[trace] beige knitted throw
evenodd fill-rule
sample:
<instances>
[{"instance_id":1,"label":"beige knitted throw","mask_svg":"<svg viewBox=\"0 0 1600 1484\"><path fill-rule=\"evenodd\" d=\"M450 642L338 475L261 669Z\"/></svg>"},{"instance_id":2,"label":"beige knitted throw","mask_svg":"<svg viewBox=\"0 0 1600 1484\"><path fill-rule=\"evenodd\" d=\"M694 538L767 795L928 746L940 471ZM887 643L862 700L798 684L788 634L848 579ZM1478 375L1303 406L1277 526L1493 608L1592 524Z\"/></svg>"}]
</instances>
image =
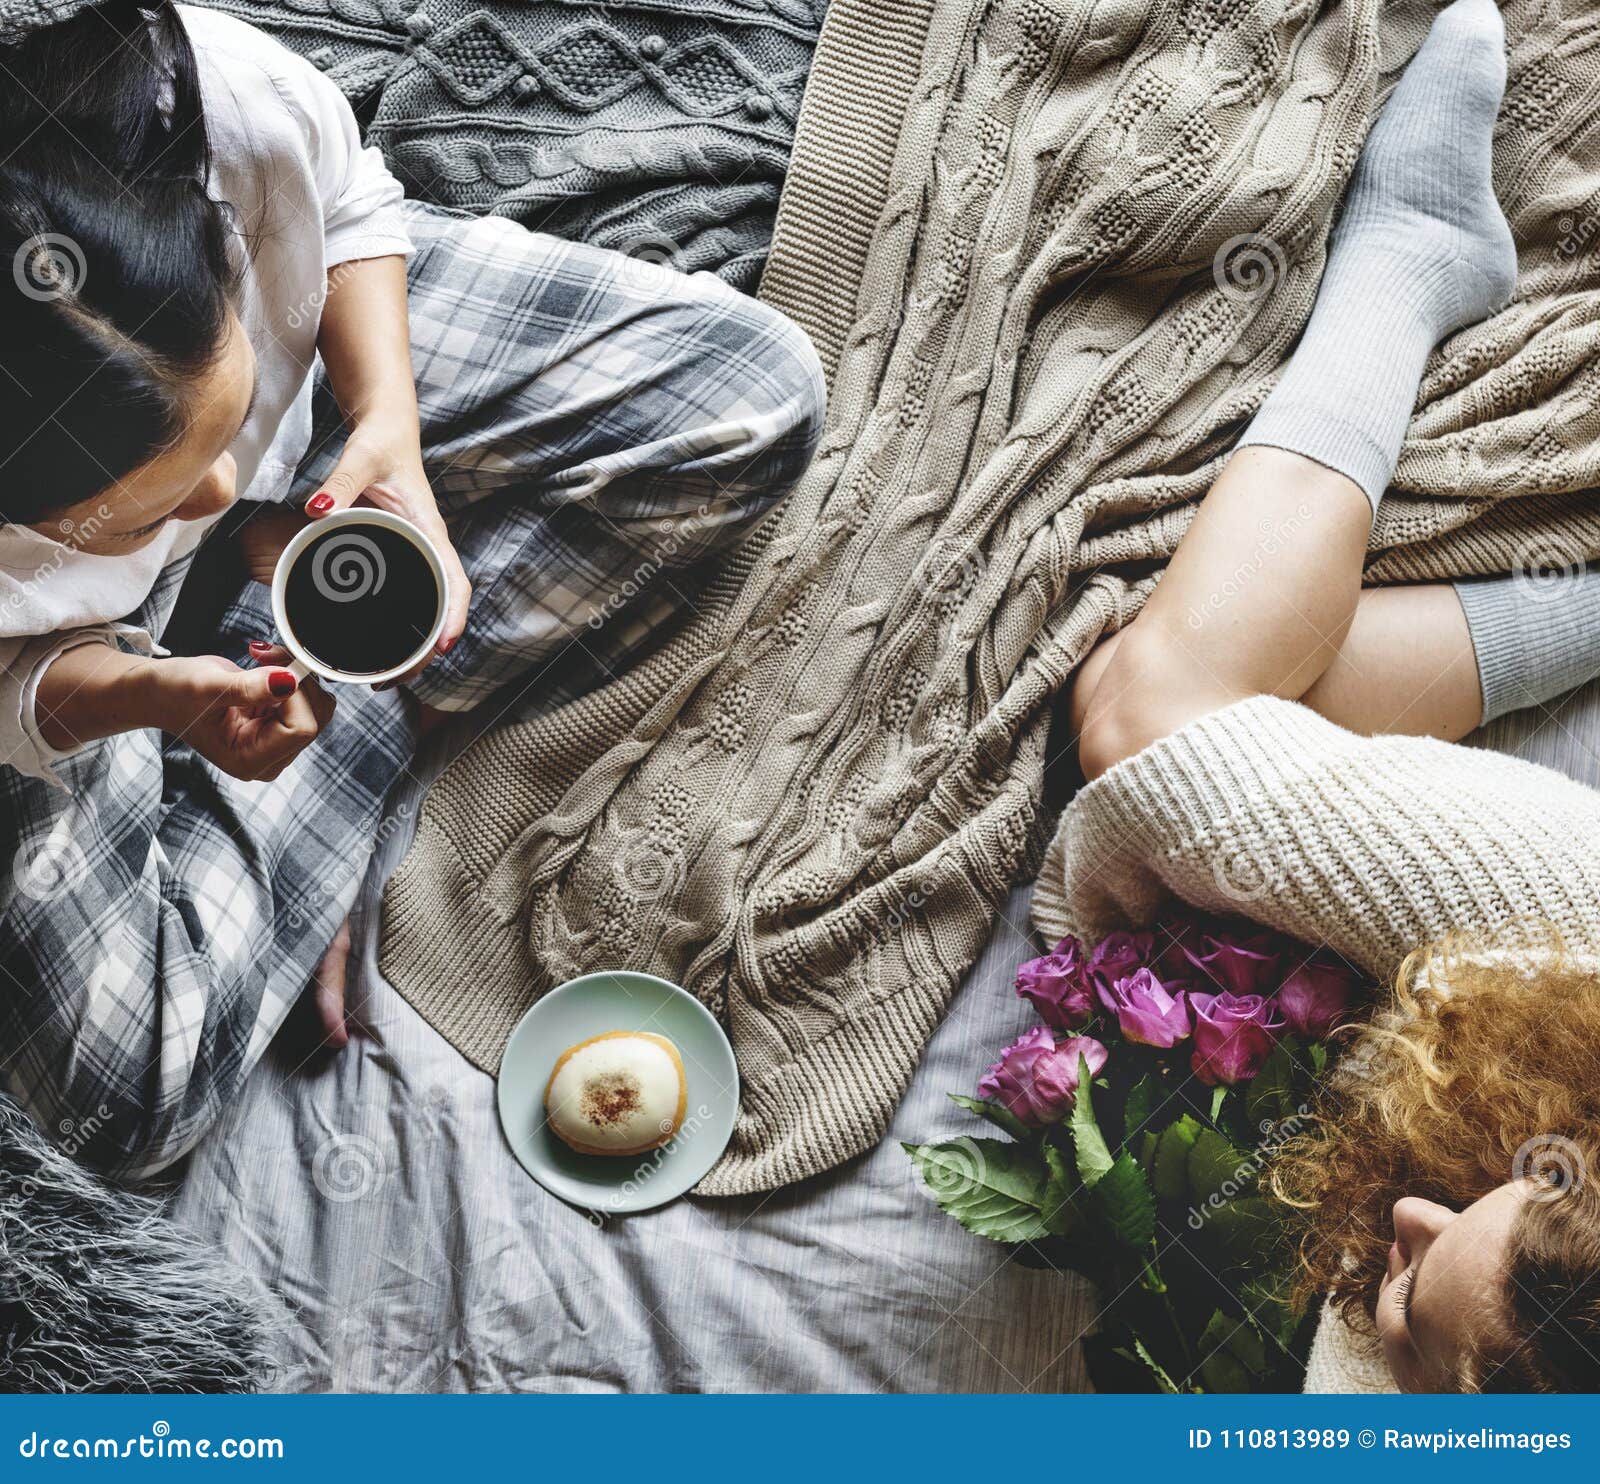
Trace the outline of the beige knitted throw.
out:
<instances>
[{"instance_id":1,"label":"beige knitted throw","mask_svg":"<svg viewBox=\"0 0 1600 1484\"><path fill-rule=\"evenodd\" d=\"M541 991L601 965L642 967L684 983L724 1017L742 1069L744 1103L731 1147L699 1189L712 1195L760 1191L819 1172L873 1145L1008 886L1036 869L1048 828L1041 788L1052 702L1092 642L1136 611L1245 419L1260 402L1310 311L1331 220L1377 102L1426 29L1430 5L1266 0L833 0L817 53L763 294L808 329L832 375L830 427L812 471L656 653L600 692L485 736L431 790L412 851L387 893L381 966L406 997L477 1065L493 1070L514 1021ZM1521 283L1513 305L1437 353L1374 542L1373 582L1565 565L1600 551L1591 485L1600 484L1600 19L1521 0L1507 9L1511 78L1496 145L1496 185L1521 247Z\"/></svg>"}]
</instances>

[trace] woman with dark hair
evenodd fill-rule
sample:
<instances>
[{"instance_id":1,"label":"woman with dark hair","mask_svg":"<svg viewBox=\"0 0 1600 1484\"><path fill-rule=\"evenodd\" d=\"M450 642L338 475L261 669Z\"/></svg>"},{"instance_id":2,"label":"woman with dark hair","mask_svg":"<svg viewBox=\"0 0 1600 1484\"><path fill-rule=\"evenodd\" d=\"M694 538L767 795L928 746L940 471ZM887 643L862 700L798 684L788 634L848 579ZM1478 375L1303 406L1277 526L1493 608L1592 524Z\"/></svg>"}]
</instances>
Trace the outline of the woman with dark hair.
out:
<instances>
[{"instance_id":1,"label":"woman with dark hair","mask_svg":"<svg viewBox=\"0 0 1600 1484\"><path fill-rule=\"evenodd\" d=\"M225 1104L335 940L370 854L388 785L412 757L421 714L470 709L515 680L563 691L602 683L681 601L682 577L736 540L804 470L821 426L822 372L800 330L724 284L533 234L503 220L463 218L409 204L334 86L313 67L238 20L157 0L6 0L0 7L0 252L12 265L0 333L0 765L7 868L0 872L0 961L7 975L0 1074L46 1129L69 1129L85 1158L120 1171L157 1169L188 1149ZM359 500L403 514L431 536L447 567L447 615L436 653L396 691L347 686L338 699L293 674L272 633L264 579L295 530ZM181 586L228 586L226 533L244 554L225 612L177 655L162 651ZM332 968L319 1001L331 1040L343 1041L342 983Z\"/></svg>"}]
</instances>

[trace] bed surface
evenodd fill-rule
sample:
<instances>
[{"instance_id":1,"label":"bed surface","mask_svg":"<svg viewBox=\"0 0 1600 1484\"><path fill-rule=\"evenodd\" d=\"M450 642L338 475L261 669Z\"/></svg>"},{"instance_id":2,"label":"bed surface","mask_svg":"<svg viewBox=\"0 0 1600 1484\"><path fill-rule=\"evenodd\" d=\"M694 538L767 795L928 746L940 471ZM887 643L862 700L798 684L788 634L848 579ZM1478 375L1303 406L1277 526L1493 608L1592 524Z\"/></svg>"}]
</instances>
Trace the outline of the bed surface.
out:
<instances>
[{"instance_id":1,"label":"bed surface","mask_svg":"<svg viewBox=\"0 0 1600 1484\"><path fill-rule=\"evenodd\" d=\"M394 834L362 891L351 1002L363 1026L338 1058L303 1066L276 1047L253 1074L240 1105L192 1157L174 1210L271 1285L287 1302L281 1389L349 1391L1059 1391L1085 1385L1077 1342L1092 1320L1092 1298L1081 1280L1022 1268L942 1215L923 1193L898 1140L978 1131L944 1096L970 1087L982 1065L1030 1022L1027 1007L1010 992L1015 963L1037 951L1026 933L1027 889L1017 890L927 1052L886 1141L869 1155L801 1187L738 1201L683 1200L656 1212L608 1220L603 1227L544 1192L516 1164L497 1125L493 1080L468 1065L377 975L371 926L380 883L410 842ZM1557 706L1504 719L1478 739L1600 787L1600 684Z\"/></svg>"},{"instance_id":2,"label":"bed surface","mask_svg":"<svg viewBox=\"0 0 1600 1484\"><path fill-rule=\"evenodd\" d=\"M291 1312L282 1346L285 1391L1008 1391L1077 1389L1082 1383L1076 1342L1093 1313L1084 1284L1007 1263L1002 1249L966 1234L925 1196L898 1141L982 1129L945 1099L946 1090L969 1091L984 1063L1028 1024L1029 1010L1010 990L1015 963L1030 955L1024 890L1018 891L931 1045L888 1139L873 1153L802 1187L736 1201L682 1200L658 1211L608 1220L602 1228L539 1188L515 1161L497 1123L493 1080L469 1065L377 974L371 925L380 877L409 842L395 837L364 887L354 928L359 959L351 1001L363 1025L340 1056L304 1066L276 1046L251 1077L242 1102L193 1156L175 1204L177 1217L209 1234L284 1297Z\"/></svg>"}]
</instances>

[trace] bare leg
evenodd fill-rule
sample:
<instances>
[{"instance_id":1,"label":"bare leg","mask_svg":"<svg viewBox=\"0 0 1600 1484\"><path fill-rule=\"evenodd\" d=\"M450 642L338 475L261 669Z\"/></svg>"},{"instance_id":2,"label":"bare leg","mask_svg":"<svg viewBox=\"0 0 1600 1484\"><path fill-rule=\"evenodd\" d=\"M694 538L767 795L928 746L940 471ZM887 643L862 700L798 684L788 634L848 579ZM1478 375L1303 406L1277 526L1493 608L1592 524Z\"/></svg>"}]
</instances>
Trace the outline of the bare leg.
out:
<instances>
[{"instance_id":1,"label":"bare leg","mask_svg":"<svg viewBox=\"0 0 1600 1484\"><path fill-rule=\"evenodd\" d=\"M1320 679L1341 649L1355 615L1372 512L1368 498L1354 481L1296 453L1252 446L1235 452L1202 504L1166 572L1137 619L1122 633L1082 711L1079 760L1090 778L1190 720L1250 695L1269 694L1298 700Z\"/></svg>"},{"instance_id":2,"label":"bare leg","mask_svg":"<svg viewBox=\"0 0 1600 1484\"><path fill-rule=\"evenodd\" d=\"M313 977L312 990L320 1028L323 1033L322 1045L333 1050L341 1050L349 1040L345 1014L348 963L351 945L350 928L348 918L341 926L319 964Z\"/></svg>"},{"instance_id":3,"label":"bare leg","mask_svg":"<svg viewBox=\"0 0 1600 1484\"><path fill-rule=\"evenodd\" d=\"M1427 735L1455 742L1478 727L1483 704L1474 649L1462 607L1451 585L1437 584L1363 590L1342 647L1324 673L1299 698L1304 705L1342 726L1363 734ZM1080 736L1094 697L1124 636L1119 633L1102 642L1087 658L1073 681L1070 716L1074 737Z\"/></svg>"},{"instance_id":4,"label":"bare leg","mask_svg":"<svg viewBox=\"0 0 1600 1484\"><path fill-rule=\"evenodd\" d=\"M1350 632L1335 661L1301 698L1305 705L1342 726L1363 734L1427 735L1455 742L1480 724L1483 704L1474 647L1460 600L1450 585L1430 584L1363 591Z\"/></svg>"}]
</instances>

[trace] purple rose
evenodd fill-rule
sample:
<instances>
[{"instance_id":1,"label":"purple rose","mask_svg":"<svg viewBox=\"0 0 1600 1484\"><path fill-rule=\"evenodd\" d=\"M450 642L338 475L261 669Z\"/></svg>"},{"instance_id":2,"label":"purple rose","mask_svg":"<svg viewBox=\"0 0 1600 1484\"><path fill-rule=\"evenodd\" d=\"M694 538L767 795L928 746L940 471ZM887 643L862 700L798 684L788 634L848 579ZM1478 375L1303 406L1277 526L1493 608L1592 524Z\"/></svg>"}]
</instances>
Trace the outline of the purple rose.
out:
<instances>
[{"instance_id":1,"label":"purple rose","mask_svg":"<svg viewBox=\"0 0 1600 1484\"><path fill-rule=\"evenodd\" d=\"M1197 949L1191 946L1186 950L1193 963L1221 990L1239 996L1268 994L1275 988L1281 956L1281 940L1274 934L1262 933L1246 936L1219 929L1204 934Z\"/></svg>"},{"instance_id":2,"label":"purple rose","mask_svg":"<svg viewBox=\"0 0 1600 1484\"><path fill-rule=\"evenodd\" d=\"M1111 997L1111 987L1119 980L1130 977L1140 969L1150 967L1154 957L1153 933L1147 932L1136 933L1117 931L1104 937L1089 956L1088 970L1099 1000L1109 1012L1115 1013L1116 1007Z\"/></svg>"},{"instance_id":3,"label":"purple rose","mask_svg":"<svg viewBox=\"0 0 1600 1484\"><path fill-rule=\"evenodd\" d=\"M1084 1024L1091 1016L1094 1006L1082 945L1075 937L1067 936L1048 954L1021 964L1016 973L1016 992L1031 1003L1043 1021L1057 1030L1073 1030Z\"/></svg>"},{"instance_id":4,"label":"purple rose","mask_svg":"<svg viewBox=\"0 0 1600 1484\"><path fill-rule=\"evenodd\" d=\"M1102 1044L1090 1037L1072 1037L1057 1045L1052 1032L1045 1026L1035 1026L1006 1048L979 1081L977 1089L979 1097L998 1102L1030 1128L1057 1123L1072 1111L1078 1084L1080 1054L1085 1057L1092 1076L1105 1065L1109 1053Z\"/></svg>"},{"instance_id":5,"label":"purple rose","mask_svg":"<svg viewBox=\"0 0 1600 1484\"><path fill-rule=\"evenodd\" d=\"M1195 955L1203 952L1202 940L1211 929L1212 921L1196 913L1181 913L1164 917L1154 933L1158 956L1151 966L1164 983L1176 979L1187 979L1195 970Z\"/></svg>"},{"instance_id":6,"label":"purple rose","mask_svg":"<svg viewBox=\"0 0 1600 1484\"><path fill-rule=\"evenodd\" d=\"M1258 994L1236 995L1229 992L1214 995L1191 991L1188 997L1193 1014L1194 1049L1190 1062L1195 1075L1208 1086L1235 1085L1257 1076L1286 1024L1271 1002Z\"/></svg>"},{"instance_id":7,"label":"purple rose","mask_svg":"<svg viewBox=\"0 0 1600 1484\"><path fill-rule=\"evenodd\" d=\"M1312 1040L1324 1040L1345 1017L1355 988L1355 975L1344 963L1313 956L1291 971L1284 979L1276 996L1276 1003L1291 1031Z\"/></svg>"},{"instance_id":8,"label":"purple rose","mask_svg":"<svg viewBox=\"0 0 1600 1484\"><path fill-rule=\"evenodd\" d=\"M1149 969L1139 969L1131 976L1118 981L1110 990L1118 1023L1124 1037L1129 1041L1158 1048L1169 1048L1190 1035L1192 1020L1186 993L1182 988L1174 995Z\"/></svg>"}]
</instances>

